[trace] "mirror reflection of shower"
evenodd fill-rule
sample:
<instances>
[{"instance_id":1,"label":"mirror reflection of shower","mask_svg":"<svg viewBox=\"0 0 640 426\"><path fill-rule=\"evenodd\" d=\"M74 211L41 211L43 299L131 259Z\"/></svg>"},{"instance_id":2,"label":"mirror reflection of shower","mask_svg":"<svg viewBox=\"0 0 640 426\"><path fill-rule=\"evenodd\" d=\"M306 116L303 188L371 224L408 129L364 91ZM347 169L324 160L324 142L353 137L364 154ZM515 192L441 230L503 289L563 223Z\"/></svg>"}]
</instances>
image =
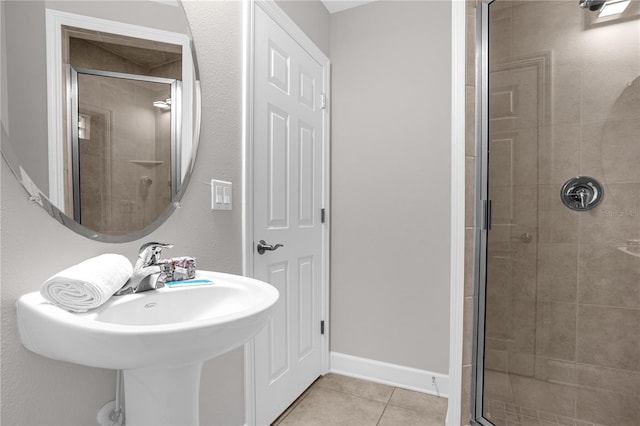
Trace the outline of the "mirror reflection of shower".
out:
<instances>
[{"instance_id":1,"label":"mirror reflection of shower","mask_svg":"<svg viewBox=\"0 0 640 426\"><path fill-rule=\"evenodd\" d=\"M172 198L173 176L179 175L179 164L176 160L177 126L175 118L179 109L177 102L173 102L179 89L179 81L172 79L86 69L70 69L71 80L72 126L73 132L70 179L74 219L83 225L107 235L134 231L146 227L158 217ZM158 185L153 182L169 182L169 185ZM139 182L128 186L126 182Z\"/></svg>"},{"instance_id":2,"label":"mirror reflection of shower","mask_svg":"<svg viewBox=\"0 0 640 426\"><path fill-rule=\"evenodd\" d=\"M183 151L191 146L190 140L183 141L183 136L182 46L115 34L96 34L90 30L63 26L63 40L68 47L62 62L68 64L66 81L68 128L64 158L64 212L85 227L104 235L125 235L144 229L158 219L174 199L182 181L184 164Z\"/></svg>"}]
</instances>

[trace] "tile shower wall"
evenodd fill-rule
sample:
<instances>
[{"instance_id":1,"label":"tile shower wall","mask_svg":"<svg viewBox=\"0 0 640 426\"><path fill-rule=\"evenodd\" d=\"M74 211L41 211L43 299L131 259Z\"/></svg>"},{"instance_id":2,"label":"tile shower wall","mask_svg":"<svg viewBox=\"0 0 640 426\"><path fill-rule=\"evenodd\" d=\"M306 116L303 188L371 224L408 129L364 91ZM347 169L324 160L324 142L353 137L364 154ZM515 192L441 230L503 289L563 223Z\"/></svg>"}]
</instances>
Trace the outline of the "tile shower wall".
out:
<instances>
[{"instance_id":1,"label":"tile shower wall","mask_svg":"<svg viewBox=\"0 0 640 426\"><path fill-rule=\"evenodd\" d=\"M640 20L636 19L593 26L592 15L578 7L576 1L495 1L490 12L491 123L490 147L491 151L490 191L494 204L494 229L490 234L487 300L485 412L492 410L492 401L570 419L596 424L635 425L640 413L640 257L634 240L640 240ZM563 206L559 199L560 186L575 175L593 176L604 185L605 198L597 208L586 212L574 212ZM509 104L500 103L503 93L508 93ZM533 98L534 110L525 104ZM500 425L508 420L494 419Z\"/></svg>"},{"instance_id":2,"label":"tile shower wall","mask_svg":"<svg viewBox=\"0 0 640 426\"><path fill-rule=\"evenodd\" d=\"M97 144L98 129L92 129L90 138L81 140L81 167L82 223L105 234L122 234L142 229L158 217L167 204L159 204L159 200L167 201L170 197L170 183L168 171L170 167L170 113L166 111L156 111L152 104L154 100L167 98L171 95L166 87L119 79L112 82L105 79L79 78L84 94L81 98L80 111L92 116L92 121L102 116L102 111L111 118L110 131L103 133L102 147ZM103 167L96 167L99 162ZM88 170L86 175L82 170Z\"/></svg>"}]
</instances>

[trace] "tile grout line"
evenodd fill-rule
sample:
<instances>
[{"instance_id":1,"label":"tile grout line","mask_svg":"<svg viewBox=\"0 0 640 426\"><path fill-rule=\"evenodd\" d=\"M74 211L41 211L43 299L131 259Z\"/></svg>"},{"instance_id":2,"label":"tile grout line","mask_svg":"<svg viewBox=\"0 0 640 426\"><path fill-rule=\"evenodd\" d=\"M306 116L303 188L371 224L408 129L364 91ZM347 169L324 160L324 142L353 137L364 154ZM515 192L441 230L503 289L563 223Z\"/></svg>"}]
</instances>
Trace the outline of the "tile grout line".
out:
<instances>
[{"instance_id":1,"label":"tile grout line","mask_svg":"<svg viewBox=\"0 0 640 426\"><path fill-rule=\"evenodd\" d=\"M382 419L387 409L388 405L388 402L384 407L381 414L380 415L376 423L376 426L379 426Z\"/></svg>"},{"instance_id":2,"label":"tile grout line","mask_svg":"<svg viewBox=\"0 0 640 426\"><path fill-rule=\"evenodd\" d=\"M336 392L337 392L354 397L362 399L369 401L381 403L385 404L385 406L388 405L389 401L391 400L391 396L389 398L387 402L385 402L365 396L354 393L351 393L344 390L332 388L330 387L321 387L321 386L318 388ZM393 395L393 393L397 388L394 387L392 393L390 394Z\"/></svg>"},{"instance_id":3,"label":"tile grout line","mask_svg":"<svg viewBox=\"0 0 640 426\"><path fill-rule=\"evenodd\" d=\"M393 389L386 403L386 405L389 405L393 397L393 396L398 388L397 387L393 387Z\"/></svg>"},{"instance_id":4,"label":"tile grout line","mask_svg":"<svg viewBox=\"0 0 640 426\"><path fill-rule=\"evenodd\" d=\"M376 424L376 426L379 426L382 419L387 409L390 405L390 403L394 394L398 388L397 387L393 387L393 389L389 396L388 400L386 402L383 410Z\"/></svg>"},{"instance_id":5,"label":"tile grout line","mask_svg":"<svg viewBox=\"0 0 640 426\"><path fill-rule=\"evenodd\" d=\"M393 397L393 396L398 388L397 387L393 387L393 389L386 403L383 411L378 422L378 426L388 408Z\"/></svg>"}]
</instances>

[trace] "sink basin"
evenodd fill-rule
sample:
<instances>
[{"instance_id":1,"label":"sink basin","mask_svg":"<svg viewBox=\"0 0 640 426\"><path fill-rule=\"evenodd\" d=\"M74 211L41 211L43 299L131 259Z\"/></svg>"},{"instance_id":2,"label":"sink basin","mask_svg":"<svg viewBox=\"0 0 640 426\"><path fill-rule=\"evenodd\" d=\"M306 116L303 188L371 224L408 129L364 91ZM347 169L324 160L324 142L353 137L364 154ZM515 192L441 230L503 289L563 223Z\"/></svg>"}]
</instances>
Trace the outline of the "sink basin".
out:
<instances>
[{"instance_id":1,"label":"sink basin","mask_svg":"<svg viewBox=\"0 0 640 426\"><path fill-rule=\"evenodd\" d=\"M17 300L18 327L22 343L27 349L49 358L95 367L124 370L127 424L197 424L197 407L200 371L204 361L220 355L244 344L263 328L272 314L279 296L277 289L266 283L241 276L204 271L197 271L196 279L209 280L214 284L169 286L156 290L135 294L113 297L101 307L86 313L71 313L49 303L37 292L26 294ZM158 411L152 417L149 411Z\"/></svg>"}]
</instances>

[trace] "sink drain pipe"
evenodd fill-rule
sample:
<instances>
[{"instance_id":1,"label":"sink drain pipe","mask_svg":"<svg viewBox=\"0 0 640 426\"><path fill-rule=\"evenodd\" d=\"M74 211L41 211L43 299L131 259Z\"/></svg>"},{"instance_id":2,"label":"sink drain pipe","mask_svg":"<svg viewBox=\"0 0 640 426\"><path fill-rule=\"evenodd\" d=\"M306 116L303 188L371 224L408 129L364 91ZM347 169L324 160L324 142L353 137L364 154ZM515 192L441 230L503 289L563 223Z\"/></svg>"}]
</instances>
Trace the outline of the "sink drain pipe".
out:
<instances>
[{"instance_id":1,"label":"sink drain pipe","mask_svg":"<svg viewBox=\"0 0 640 426\"><path fill-rule=\"evenodd\" d=\"M97 421L100 426L125 426L125 416L123 380L123 374L122 370L117 370L115 400L107 403L100 409L97 415Z\"/></svg>"}]
</instances>

